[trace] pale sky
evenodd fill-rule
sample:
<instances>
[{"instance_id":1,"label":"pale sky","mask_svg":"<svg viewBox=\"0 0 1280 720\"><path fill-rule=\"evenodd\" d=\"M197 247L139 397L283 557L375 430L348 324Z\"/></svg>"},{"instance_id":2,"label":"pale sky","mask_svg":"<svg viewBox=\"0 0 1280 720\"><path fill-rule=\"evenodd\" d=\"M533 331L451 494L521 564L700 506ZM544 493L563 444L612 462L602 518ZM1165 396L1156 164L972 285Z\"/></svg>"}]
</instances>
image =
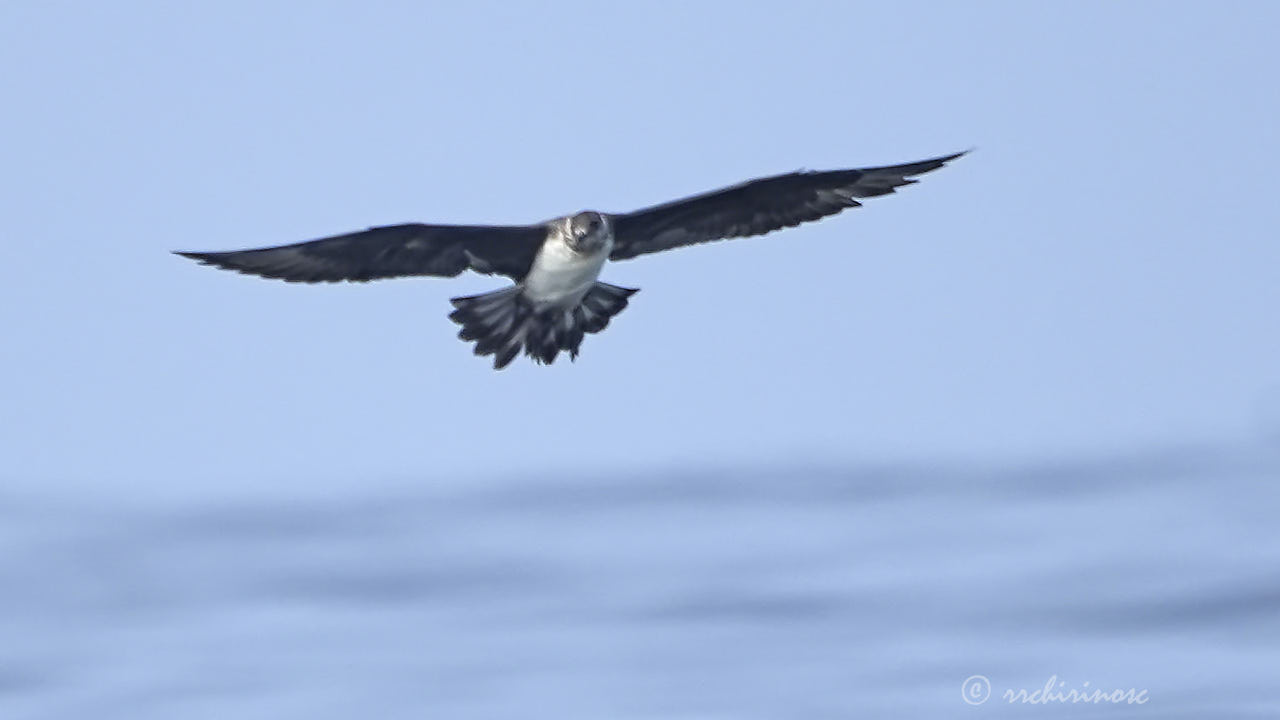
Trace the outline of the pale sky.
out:
<instances>
[{"instance_id":1,"label":"pale sky","mask_svg":"<svg viewBox=\"0 0 1280 720\"><path fill-rule=\"evenodd\" d=\"M3 283L0 288L3 483L62 492L95 491L126 498L469 481L531 473L628 473L650 469L973 459L992 462L1194 444L1259 443L1280 429L1280 205L1277 4L1079 3L575 3L539 4L313 3L13 2L0 5L0 138ZM168 253L284 244L399 221L520 224L588 208L619 212L773 173L908 162L973 147L976 152L899 193L802 229L655 255L606 267L602 280L642 290L603 334L587 338L579 361L540 368L523 359L499 374L455 337L448 297L500 288L505 278L413 279L362 285L296 286L202 268Z\"/></svg>"}]
</instances>

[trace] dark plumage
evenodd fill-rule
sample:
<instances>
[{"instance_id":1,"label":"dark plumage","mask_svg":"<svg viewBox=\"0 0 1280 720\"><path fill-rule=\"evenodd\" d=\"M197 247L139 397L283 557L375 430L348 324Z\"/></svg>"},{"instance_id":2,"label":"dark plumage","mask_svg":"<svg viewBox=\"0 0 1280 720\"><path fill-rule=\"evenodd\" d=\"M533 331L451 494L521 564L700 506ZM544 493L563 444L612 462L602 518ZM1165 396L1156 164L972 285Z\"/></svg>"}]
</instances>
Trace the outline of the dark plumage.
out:
<instances>
[{"instance_id":1,"label":"dark plumage","mask_svg":"<svg viewBox=\"0 0 1280 720\"><path fill-rule=\"evenodd\" d=\"M608 325L610 318L622 311L628 304L628 298L638 290L596 282L575 308L552 307L540 309L523 297L517 286L481 295L453 298L451 302L456 309L449 318L463 327L457 336L464 341L476 341L475 355L494 355L494 367L501 370L522 350L537 362L550 365L562 349L575 360L585 334L598 333Z\"/></svg>"},{"instance_id":2,"label":"dark plumage","mask_svg":"<svg viewBox=\"0 0 1280 720\"><path fill-rule=\"evenodd\" d=\"M817 172L804 171L749 181L735 186L616 216L615 242L610 260L623 260L647 253L716 240L759 235L823 218L860 205L857 199L894 193L895 188L918 182L908 178L939 168L965 153L956 154L916 163L885 167Z\"/></svg>"},{"instance_id":3,"label":"dark plumage","mask_svg":"<svg viewBox=\"0 0 1280 720\"><path fill-rule=\"evenodd\" d=\"M486 274L500 274L519 280L523 278L546 237L546 228L540 225L520 226L466 226L402 224L381 227L295 244L259 249L225 252L177 252L182 256L222 268L292 282L316 282L363 281L406 276L431 276L454 277L469 269Z\"/></svg>"},{"instance_id":4,"label":"dark plumage","mask_svg":"<svg viewBox=\"0 0 1280 720\"><path fill-rule=\"evenodd\" d=\"M894 166L814 172L806 171L768 177L628 213L611 214L588 211L526 226L390 225L291 245L229 252L178 252L203 264L294 282L364 281L401 276L456 276L465 270L509 276L517 284L495 292L452 300L456 310L449 316L463 327L458 337L475 345L477 355L493 355L496 369L504 367L522 350L537 362L550 364L562 350L576 358L584 335L599 332L636 291L596 281L604 262L721 239L759 235L826 217L860 205L860 199L893 193L896 188L916 182L912 177L937 169L965 153Z\"/></svg>"}]
</instances>

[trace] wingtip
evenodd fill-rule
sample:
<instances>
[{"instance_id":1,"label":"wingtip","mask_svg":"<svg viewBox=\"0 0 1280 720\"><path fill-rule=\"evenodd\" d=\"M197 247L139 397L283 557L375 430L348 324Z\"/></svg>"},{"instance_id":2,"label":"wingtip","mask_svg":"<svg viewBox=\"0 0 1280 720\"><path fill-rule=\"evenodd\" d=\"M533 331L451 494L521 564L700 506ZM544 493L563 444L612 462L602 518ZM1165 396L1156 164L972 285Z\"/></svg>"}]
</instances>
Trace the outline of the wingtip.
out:
<instances>
[{"instance_id":1,"label":"wingtip","mask_svg":"<svg viewBox=\"0 0 1280 720\"><path fill-rule=\"evenodd\" d=\"M869 171L896 171L904 178L909 178L933 171L943 167L953 161L970 153L975 148L970 148L959 152L922 161L895 166L890 166L882 168L873 168Z\"/></svg>"},{"instance_id":2,"label":"wingtip","mask_svg":"<svg viewBox=\"0 0 1280 720\"><path fill-rule=\"evenodd\" d=\"M933 160L925 162L932 163L936 163L939 167L958 159L974 151L977 148L971 147L970 148L948 155L935 158Z\"/></svg>"}]
</instances>

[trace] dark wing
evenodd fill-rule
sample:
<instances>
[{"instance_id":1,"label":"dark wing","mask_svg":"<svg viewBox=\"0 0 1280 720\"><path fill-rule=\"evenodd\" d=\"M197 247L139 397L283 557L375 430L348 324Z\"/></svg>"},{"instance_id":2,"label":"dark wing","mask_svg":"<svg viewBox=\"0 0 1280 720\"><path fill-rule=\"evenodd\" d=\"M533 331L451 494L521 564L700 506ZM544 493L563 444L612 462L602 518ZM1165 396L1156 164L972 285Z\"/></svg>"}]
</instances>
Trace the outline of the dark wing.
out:
<instances>
[{"instance_id":1,"label":"dark wing","mask_svg":"<svg viewBox=\"0 0 1280 720\"><path fill-rule=\"evenodd\" d=\"M758 235L820 219L860 205L857 199L892 193L898 187L916 182L909 177L934 170L966 153L957 154L904 165L819 172L799 172L753 180L738 185L613 217L615 237L611 260L623 260L642 254L721 239Z\"/></svg>"},{"instance_id":2,"label":"dark wing","mask_svg":"<svg viewBox=\"0 0 1280 720\"><path fill-rule=\"evenodd\" d=\"M468 269L482 273L507 275L518 281L528 272L547 232L545 226L457 226L406 224L371 228L367 230L279 247L226 252L182 252L176 253L208 265L293 282L365 281L389 277L424 275L453 277Z\"/></svg>"}]
</instances>

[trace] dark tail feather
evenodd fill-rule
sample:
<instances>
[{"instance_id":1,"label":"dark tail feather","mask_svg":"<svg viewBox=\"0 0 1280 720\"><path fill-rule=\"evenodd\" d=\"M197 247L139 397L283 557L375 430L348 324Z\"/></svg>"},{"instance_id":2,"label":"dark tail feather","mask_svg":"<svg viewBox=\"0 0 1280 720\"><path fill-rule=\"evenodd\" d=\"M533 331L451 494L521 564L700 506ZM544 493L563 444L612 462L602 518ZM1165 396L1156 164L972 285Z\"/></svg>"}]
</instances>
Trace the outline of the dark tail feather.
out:
<instances>
[{"instance_id":1,"label":"dark tail feather","mask_svg":"<svg viewBox=\"0 0 1280 720\"><path fill-rule=\"evenodd\" d=\"M536 362L550 364L555 360L561 350L568 351L572 360L576 359L584 335L604 330L611 318L627 306L629 297L638 290L596 282L577 307L538 309L525 298L519 285L480 295L451 299L456 310L448 317L462 327L458 337L465 341L476 341L474 353L481 356L494 355L494 367L499 370L509 364L522 349Z\"/></svg>"},{"instance_id":2,"label":"dark tail feather","mask_svg":"<svg viewBox=\"0 0 1280 720\"><path fill-rule=\"evenodd\" d=\"M575 321L585 333L597 333L607 326L611 317L621 312L628 305L628 298L639 290L625 288L597 282L584 297L580 305L574 309Z\"/></svg>"}]
</instances>

